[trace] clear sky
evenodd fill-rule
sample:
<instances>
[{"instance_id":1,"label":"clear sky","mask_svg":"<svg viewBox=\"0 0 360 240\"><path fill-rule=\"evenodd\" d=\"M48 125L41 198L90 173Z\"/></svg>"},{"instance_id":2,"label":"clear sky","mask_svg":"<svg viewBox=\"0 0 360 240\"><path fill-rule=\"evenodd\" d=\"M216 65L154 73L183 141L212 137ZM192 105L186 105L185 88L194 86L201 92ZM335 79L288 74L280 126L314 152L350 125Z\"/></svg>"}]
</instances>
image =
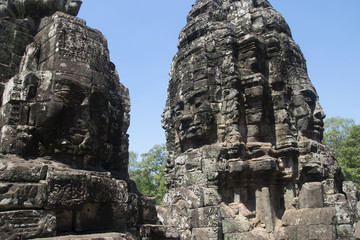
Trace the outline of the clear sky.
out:
<instances>
[{"instance_id":1,"label":"clear sky","mask_svg":"<svg viewBox=\"0 0 360 240\"><path fill-rule=\"evenodd\" d=\"M168 72L177 49L179 31L186 25L186 17L195 0L139 0L135 1L115 0L98 1L94 0L83 0L83 4L78 17L85 19L88 26L100 30L108 40L111 59L115 64L120 76L120 81L130 90L131 104L131 124L128 132L130 136L130 149L140 154L146 152L154 145L165 143L165 133L161 126L161 115L165 104L169 77ZM300 46L306 58L310 78L320 97L320 102L328 117L336 117L353 118L358 125L360 121L360 79L358 71L360 67L360 0L333 1L325 0L269 0L273 7L283 15L291 28L294 39Z\"/></svg>"}]
</instances>

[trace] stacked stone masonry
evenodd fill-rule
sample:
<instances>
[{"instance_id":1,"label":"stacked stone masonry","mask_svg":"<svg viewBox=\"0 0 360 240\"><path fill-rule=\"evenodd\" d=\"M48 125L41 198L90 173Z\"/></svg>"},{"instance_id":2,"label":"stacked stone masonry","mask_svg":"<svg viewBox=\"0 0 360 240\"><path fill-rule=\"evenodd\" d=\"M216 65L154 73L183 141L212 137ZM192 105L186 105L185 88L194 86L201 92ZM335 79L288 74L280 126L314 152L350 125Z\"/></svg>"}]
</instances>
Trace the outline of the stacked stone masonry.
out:
<instances>
[{"instance_id":1,"label":"stacked stone masonry","mask_svg":"<svg viewBox=\"0 0 360 240\"><path fill-rule=\"evenodd\" d=\"M26 1L11 0L0 3L0 145L0 239L23 239L53 237L60 234L113 231L120 233L106 234L104 239L137 239L139 235L136 226L144 221L156 223L155 199L142 196L128 177L128 136L130 101L128 90L120 83L114 64L110 62L106 39L99 31L87 27L85 21L75 17L82 2L77 0ZM81 239L101 239L95 236Z\"/></svg>"},{"instance_id":2,"label":"stacked stone masonry","mask_svg":"<svg viewBox=\"0 0 360 240\"><path fill-rule=\"evenodd\" d=\"M317 94L307 74L306 61L299 47L292 39L290 29L281 15L265 0L197 0L187 18L187 24L180 33L178 49L171 68L167 100L162 123L166 133L168 151L165 183L168 189L163 201L165 205L155 207L155 199L141 195L128 176L128 135L130 103L128 90L121 84L114 65L110 61L106 38L98 31L87 27L85 21L76 17L82 2L78 0L7 0L0 3L0 239L118 239L165 240L308 239L360 239L360 213L359 194L355 183L346 182L334 154L321 143L324 117Z\"/></svg>"},{"instance_id":3,"label":"stacked stone masonry","mask_svg":"<svg viewBox=\"0 0 360 240\"><path fill-rule=\"evenodd\" d=\"M166 183L168 190L165 196L163 206L158 206L159 219L166 226L175 226L180 239L234 240L239 239L354 239L359 236L358 227L358 192L355 184L343 181L344 177L335 157L322 143L324 113L321 108L318 96L308 76L305 59L299 47L292 38L290 30L283 17L265 0L197 0L187 18L187 23L180 33L178 49L171 66L167 101L163 116L163 126L166 131L168 153Z\"/></svg>"}]
</instances>

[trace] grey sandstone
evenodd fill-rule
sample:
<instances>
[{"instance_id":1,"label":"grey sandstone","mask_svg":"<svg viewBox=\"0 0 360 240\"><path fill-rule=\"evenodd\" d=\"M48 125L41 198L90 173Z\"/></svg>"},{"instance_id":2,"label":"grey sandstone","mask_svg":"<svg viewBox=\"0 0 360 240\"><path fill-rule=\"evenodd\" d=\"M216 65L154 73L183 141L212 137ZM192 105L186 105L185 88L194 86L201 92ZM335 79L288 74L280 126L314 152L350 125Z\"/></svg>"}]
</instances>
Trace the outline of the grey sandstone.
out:
<instances>
[{"instance_id":1,"label":"grey sandstone","mask_svg":"<svg viewBox=\"0 0 360 240\"><path fill-rule=\"evenodd\" d=\"M299 47L292 38L290 29L283 17L265 0L197 0L187 18L187 25L180 31L178 49L171 66L167 101L164 111L162 124L166 132L167 158L165 183L168 189L163 199L164 205L155 207L155 200L138 192L128 173L128 129L130 122L130 99L128 89L120 83L114 64L110 61L106 38L99 31L86 26L85 21L76 17L81 5L79 0L9 0L0 2L0 239L100 239L179 240L192 239L203 240L268 239L360 239L360 206L358 189L353 182L344 182L344 175L333 153L321 143L325 115L319 103L319 98L308 76L305 59Z\"/></svg>"},{"instance_id":2,"label":"grey sandstone","mask_svg":"<svg viewBox=\"0 0 360 240\"><path fill-rule=\"evenodd\" d=\"M179 35L178 51L174 57L170 73L167 102L164 111L162 124L166 131L168 156L165 182L168 188L163 205L158 207L159 218L164 225L177 226L178 233L187 232L178 239L355 239L354 233L358 226L358 190L354 184L343 182L344 176L334 155L322 143L324 113L319 103L319 98L308 76L305 59L299 47L292 38L290 29L283 17L265 0L197 0L187 18L187 23Z\"/></svg>"},{"instance_id":3,"label":"grey sandstone","mask_svg":"<svg viewBox=\"0 0 360 240\"><path fill-rule=\"evenodd\" d=\"M121 84L114 64L110 61L106 38L97 30L89 28L83 20L76 17L82 1L67 0L30 0L20 1L10 0L0 2L0 183L0 239L22 239L52 237L69 233L83 234L89 232L115 231L120 233L106 236L102 239L139 239L139 233L136 229L137 224L156 222L155 204L154 199L140 195L128 175L128 136L130 101L128 89ZM101 239L97 236L83 236L82 239Z\"/></svg>"}]
</instances>

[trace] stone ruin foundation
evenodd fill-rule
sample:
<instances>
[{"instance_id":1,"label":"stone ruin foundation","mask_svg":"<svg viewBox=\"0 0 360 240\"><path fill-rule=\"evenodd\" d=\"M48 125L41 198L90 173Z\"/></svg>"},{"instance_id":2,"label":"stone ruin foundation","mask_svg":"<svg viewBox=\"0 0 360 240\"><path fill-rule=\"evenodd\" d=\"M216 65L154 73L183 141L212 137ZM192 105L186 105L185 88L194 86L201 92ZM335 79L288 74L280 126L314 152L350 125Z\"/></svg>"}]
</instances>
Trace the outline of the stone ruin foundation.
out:
<instances>
[{"instance_id":1,"label":"stone ruin foundation","mask_svg":"<svg viewBox=\"0 0 360 240\"><path fill-rule=\"evenodd\" d=\"M85 21L76 17L81 4L80 0L7 0L0 3L0 239L21 239L58 237L52 239L115 239L168 240L307 239L360 239L359 210L359 194L355 183L344 181L344 176L333 153L322 144L324 114L319 103L318 96L307 74L305 58L291 36L290 29L281 15L265 0L197 0L187 18L187 25L180 31L178 50L171 67L168 95L162 124L166 132L168 154L165 180L168 190L164 198L164 205L155 207L154 199L140 194L128 176L128 134L130 103L128 90L121 84L114 65L110 62L106 39L99 31L87 27Z\"/></svg>"}]
</instances>

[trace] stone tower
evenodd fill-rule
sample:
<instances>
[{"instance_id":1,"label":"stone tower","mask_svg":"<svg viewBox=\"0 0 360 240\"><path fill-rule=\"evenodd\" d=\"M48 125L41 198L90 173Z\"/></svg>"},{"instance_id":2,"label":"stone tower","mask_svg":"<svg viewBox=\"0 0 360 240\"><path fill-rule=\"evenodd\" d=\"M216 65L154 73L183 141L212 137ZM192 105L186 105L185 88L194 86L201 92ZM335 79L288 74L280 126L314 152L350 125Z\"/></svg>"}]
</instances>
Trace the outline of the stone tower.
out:
<instances>
[{"instance_id":1,"label":"stone tower","mask_svg":"<svg viewBox=\"0 0 360 240\"><path fill-rule=\"evenodd\" d=\"M357 209L358 199L356 185L343 181L343 174L334 155L321 142L325 115L320 106L318 96L308 76L305 59L299 47L292 38L289 27L282 16L265 0L197 0L187 18L187 24L180 33L178 51L173 60L163 123L166 133L168 153L166 183L168 190L164 198L165 205L158 208L159 216L164 225L175 226L181 239L353 239L358 219Z\"/></svg>"},{"instance_id":2,"label":"stone tower","mask_svg":"<svg viewBox=\"0 0 360 240\"><path fill-rule=\"evenodd\" d=\"M0 239L23 239L54 236L68 232L89 232L117 231L125 234L114 234L120 239L133 239L127 231L136 232L135 224L152 220L142 212L148 212L145 205L150 206L148 199L132 192L137 192L128 178L128 134L130 103L128 90L120 83L114 64L110 62L106 38L99 31L87 27L85 21L75 17L81 5L81 0L21 0L9 0L0 2L0 172Z\"/></svg>"}]
</instances>

